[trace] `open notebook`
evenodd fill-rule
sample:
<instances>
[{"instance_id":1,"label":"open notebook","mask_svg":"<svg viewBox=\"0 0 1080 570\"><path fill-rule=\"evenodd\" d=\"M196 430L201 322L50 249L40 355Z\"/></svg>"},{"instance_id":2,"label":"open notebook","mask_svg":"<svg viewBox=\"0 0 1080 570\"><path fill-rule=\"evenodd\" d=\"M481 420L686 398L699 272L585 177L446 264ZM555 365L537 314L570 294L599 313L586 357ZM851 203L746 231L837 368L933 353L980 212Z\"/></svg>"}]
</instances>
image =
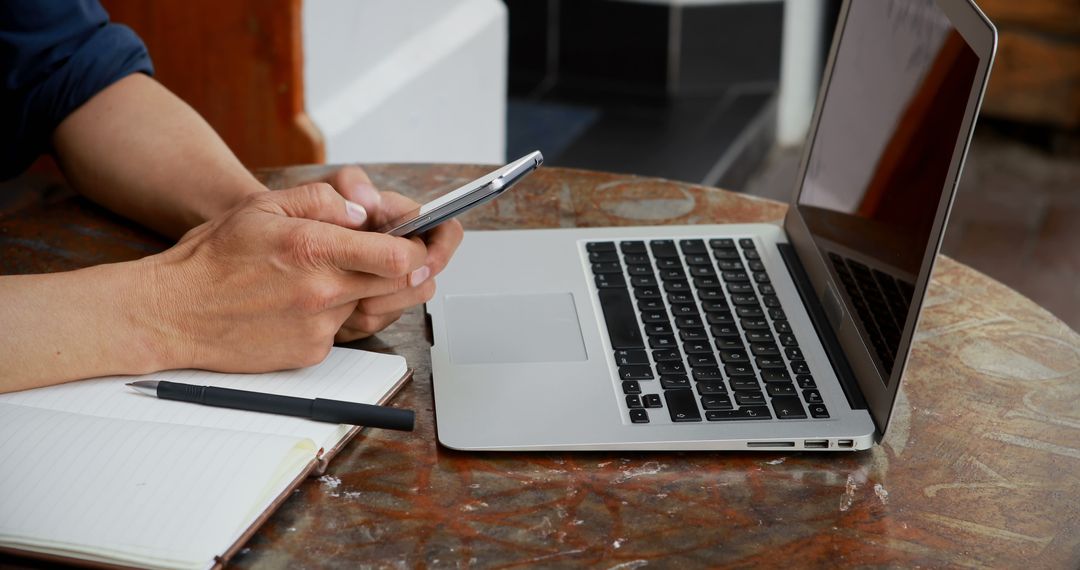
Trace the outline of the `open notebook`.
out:
<instances>
[{"instance_id":1,"label":"open notebook","mask_svg":"<svg viewBox=\"0 0 1080 570\"><path fill-rule=\"evenodd\" d=\"M275 415L217 408L164 400L138 394L123 384L142 377L125 376L94 379L0 396L0 549L27 555L75 559L115 565L164 568L210 568L227 560L304 477L325 467L327 461L360 428ZM378 404L390 398L410 377L404 358L336 347L321 364L298 370L252 375L222 374L190 370L156 373L143 378L236 388L310 398L318 397Z\"/></svg>"}]
</instances>

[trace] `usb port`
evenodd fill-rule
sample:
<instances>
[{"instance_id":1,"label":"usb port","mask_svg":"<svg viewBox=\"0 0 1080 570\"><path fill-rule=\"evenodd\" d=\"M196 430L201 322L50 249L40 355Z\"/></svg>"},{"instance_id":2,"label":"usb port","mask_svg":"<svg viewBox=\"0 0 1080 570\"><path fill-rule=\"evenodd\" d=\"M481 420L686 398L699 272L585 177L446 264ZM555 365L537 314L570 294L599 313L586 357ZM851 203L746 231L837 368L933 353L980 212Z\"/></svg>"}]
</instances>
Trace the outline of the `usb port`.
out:
<instances>
[{"instance_id":1,"label":"usb port","mask_svg":"<svg viewBox=\"0 0 1080 570\"><path fill-rule=\"evenodd\" d=\"M829 444L828 440L804 440L804 448L813 449L821 449L828 448Z\"/></svg>"},{"instance_id":2,"label":"usb port","mask_svg":"<svg viewBox=\"0 0 1080 570\"><path fill-rule=\"evenodd\" d=\"M841 448L852 448L854 444L853 440L849 439L841 439L837 441L837 446Z\"/></svg>"}]
</instances>

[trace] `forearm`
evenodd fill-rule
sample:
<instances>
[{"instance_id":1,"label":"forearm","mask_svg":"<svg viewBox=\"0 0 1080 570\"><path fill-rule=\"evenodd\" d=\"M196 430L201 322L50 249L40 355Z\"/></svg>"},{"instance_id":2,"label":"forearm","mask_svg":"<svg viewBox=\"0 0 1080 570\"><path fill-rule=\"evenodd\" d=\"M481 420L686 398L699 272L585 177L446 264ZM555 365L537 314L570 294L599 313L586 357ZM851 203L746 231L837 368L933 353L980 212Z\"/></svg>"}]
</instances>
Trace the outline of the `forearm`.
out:
<instances>
[{"instance_id":1,"label":"forearm","mask_svg":"<svg viewBox=\"0 0 1080 570\"><path fill-rule=\"evenodd\" d=\"M210 126L190 107L151 78L134 73L103 90L61 122L53 134L53 144L62 167L71 184L82 194L121 215L137 221L166 235L178 237L191 228L228 210L244 196L265 189L244 167Z\"/></svg>"},{"instance_id":2,"label":"forearm","mask_svg":"<svg viewBox=\"0 0 1080 570\"><path fill-rule=\"evenodd\" d=\"M0 346L0 393L60 383L72 380L105 375L146 373L168 367L155 339L153 315L152 265L144 260L98 266L64 273L0 277L0 330L4 331Z\"/></svg>"}]
</instances>

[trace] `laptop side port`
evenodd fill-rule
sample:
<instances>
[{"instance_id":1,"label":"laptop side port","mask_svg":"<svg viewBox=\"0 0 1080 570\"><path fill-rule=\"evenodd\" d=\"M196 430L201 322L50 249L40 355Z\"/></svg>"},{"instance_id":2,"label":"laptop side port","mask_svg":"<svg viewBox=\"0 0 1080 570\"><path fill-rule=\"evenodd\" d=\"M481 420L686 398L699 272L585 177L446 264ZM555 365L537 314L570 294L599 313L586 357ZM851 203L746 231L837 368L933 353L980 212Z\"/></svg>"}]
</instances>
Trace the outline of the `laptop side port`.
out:
<instances>
[{"instance_id":1,"label":"laptop side port","mask_svg":"<svg viewBox=\"0 0 1080 570\"><path fill-rule=\"evenodd\" d=\"M747 447L752 448L762 448L785 447L795 447L795 442L791 441L752 441L746 443Z\"/></svg>"},{"instance_id":2,"label":"laptop side port","mask_svg":"<svg viewBox=\"0 0 1080 570\"><path fill-rule=\"evenodd\" d=\"M854 448L854 441L851 439L841 439L837 441L837 446L840 448Z\"/></svg>"},{"instance_id":3,"label":"laptop side port","mask_svg":"<svg viewBox=\"0 0 1080 570\"><path fill-rule=\"evenodd\" d=\"M829 447L829 441L824 439L818 440L804 440L804 448L809 449L824 449Z\"/></svg>"}]
</instances>

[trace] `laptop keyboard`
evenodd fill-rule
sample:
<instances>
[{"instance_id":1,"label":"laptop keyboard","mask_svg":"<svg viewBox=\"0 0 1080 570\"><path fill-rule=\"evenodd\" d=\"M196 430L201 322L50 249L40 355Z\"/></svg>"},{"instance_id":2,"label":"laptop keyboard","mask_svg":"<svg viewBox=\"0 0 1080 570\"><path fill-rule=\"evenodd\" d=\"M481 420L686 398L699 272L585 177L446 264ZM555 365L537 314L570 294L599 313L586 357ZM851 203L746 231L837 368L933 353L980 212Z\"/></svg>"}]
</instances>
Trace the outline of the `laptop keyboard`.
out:
<instances>
[{"instance_id":1,"label":"laptop keyboard","mask_svg":"<svg viewBox=\"0 0 1080 570\"><path fill-rule=\"evenodd\" d=\"M707 240L597 241L586 245L629 416L632 423L650 423L651 414L667 414L673 422L816 419L830 417L752 238Z\"/></svg>"},{"instance_id":2,"label":"laptop keyboard","mask_svg":"<svg viewBox=\"0 0 1080 570\"><path fill-rule=\"evenodd\" d=\"M861 262L829 252L829 257L875 350L887 375L891 375L900 341L901 332L905 324L915 286L907 281L896 278L878 269L871 269Z\"/></svg>"}]
</instances>

